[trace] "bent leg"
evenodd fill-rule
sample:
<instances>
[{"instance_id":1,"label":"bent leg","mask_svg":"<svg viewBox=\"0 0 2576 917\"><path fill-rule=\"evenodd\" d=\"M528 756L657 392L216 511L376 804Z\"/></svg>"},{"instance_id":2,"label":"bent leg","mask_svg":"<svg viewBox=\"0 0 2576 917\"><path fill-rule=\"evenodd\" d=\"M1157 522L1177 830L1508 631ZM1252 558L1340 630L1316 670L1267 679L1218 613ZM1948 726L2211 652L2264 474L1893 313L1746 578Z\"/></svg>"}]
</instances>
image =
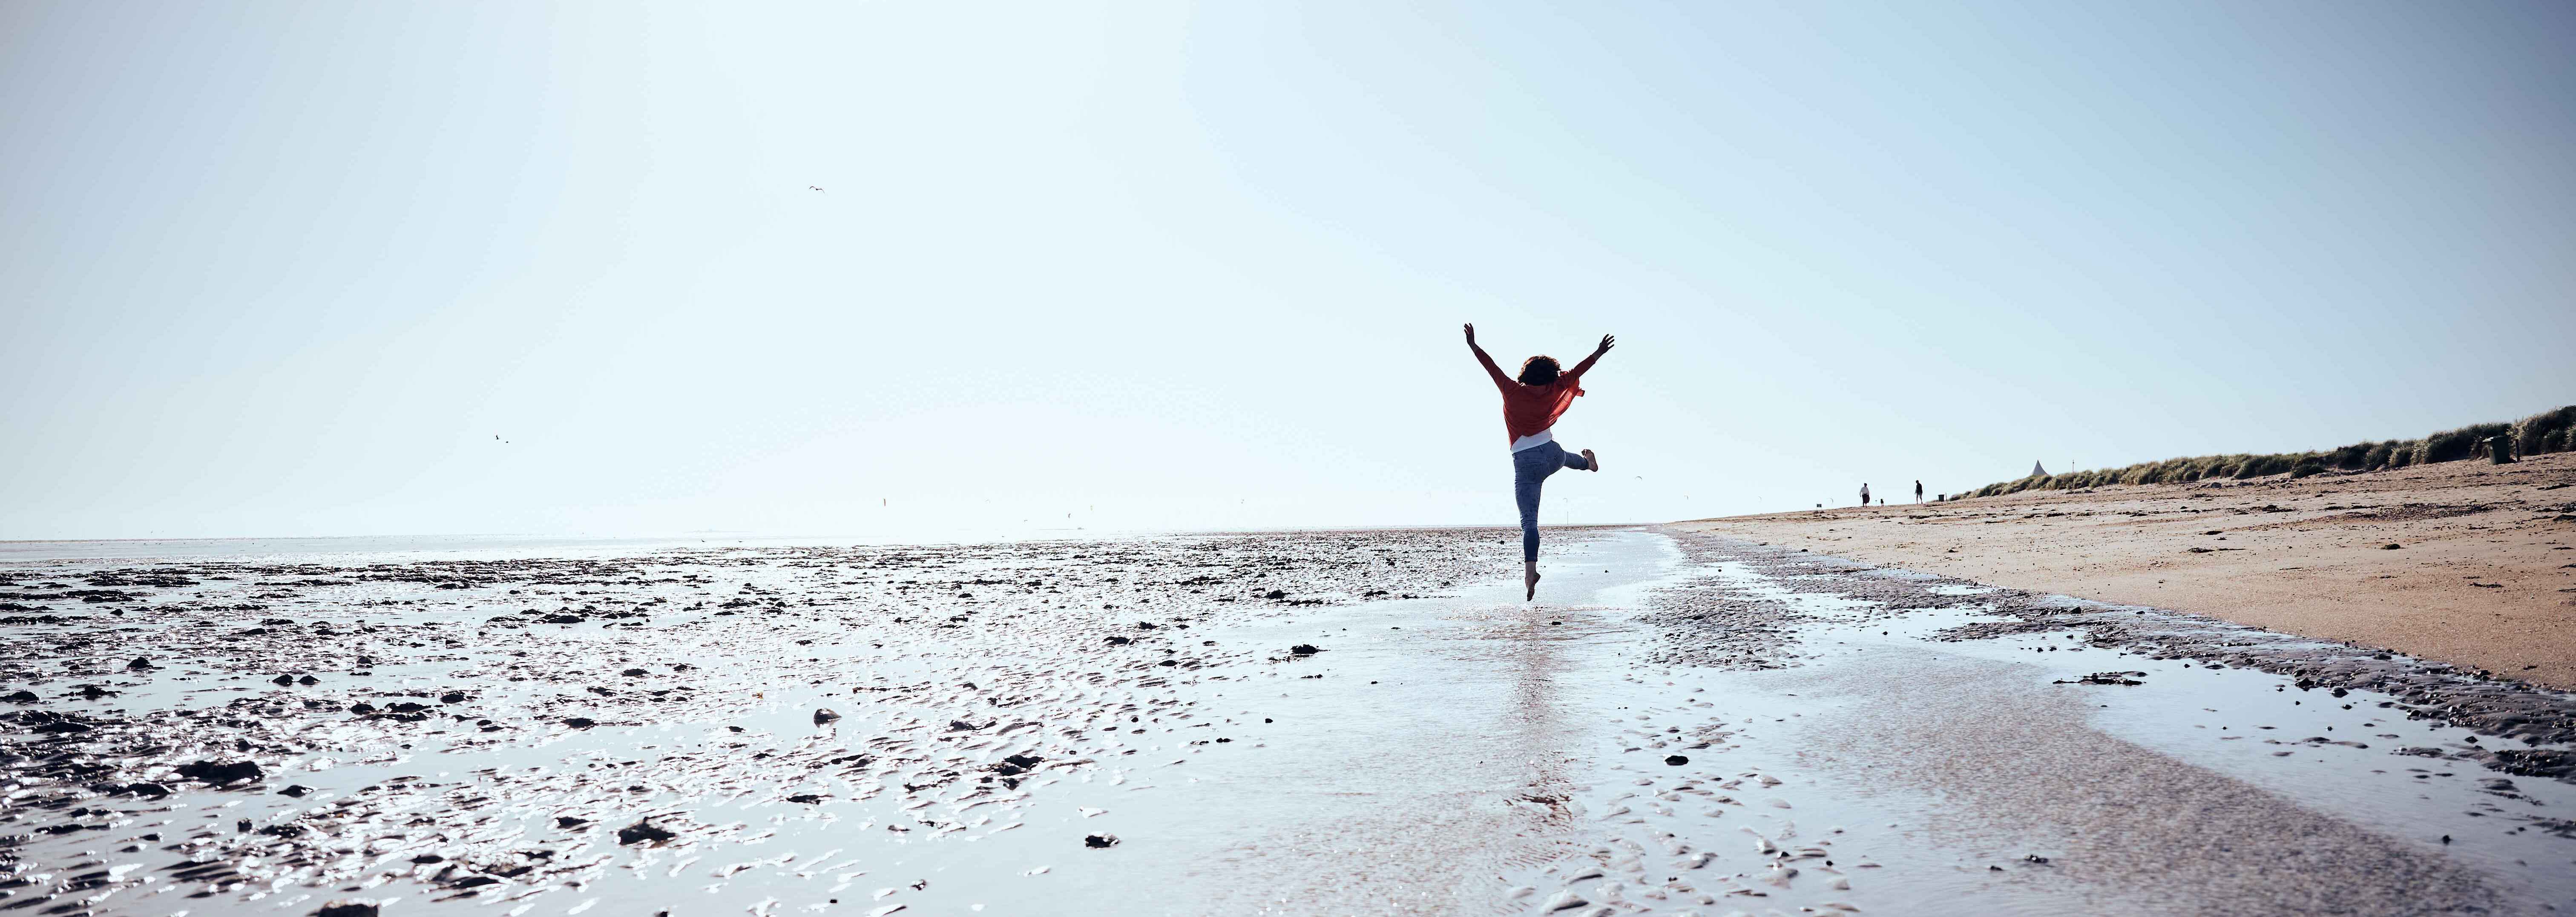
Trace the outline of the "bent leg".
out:
<instances>
[{"instance_id":1,"label":"bent leg","mask_svg":"<svg viewBox=\"0 0 2576 917\"><path fill-rule=\"evenodd\" d=\"M1562 454L1563 462L1563 467L1574 470L1589 470L1591 466L1589 461L1585 456L1571 452L1566 452Z\"/></svg>"}]
</instances>

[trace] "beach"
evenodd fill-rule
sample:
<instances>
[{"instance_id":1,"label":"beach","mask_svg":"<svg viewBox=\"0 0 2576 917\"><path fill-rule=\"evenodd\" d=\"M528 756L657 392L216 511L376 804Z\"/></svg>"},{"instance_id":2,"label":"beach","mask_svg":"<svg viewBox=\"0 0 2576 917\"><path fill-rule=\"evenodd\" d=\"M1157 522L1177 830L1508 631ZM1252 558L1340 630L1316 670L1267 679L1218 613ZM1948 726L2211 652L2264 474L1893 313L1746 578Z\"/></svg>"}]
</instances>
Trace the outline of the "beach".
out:
<instances>
[{"instance_id":1,"label":"beach","mask_svg":"<svg viewBox=\"0 0 2576 917\"><path fill-rule=\"evenodd\" d=\"M0 661L2 907L95 914L1474 913L1508 914L2438 912L2539 913L2576 904L2576 784L2568 783L2576 701L2430 661L2161 609L1989 584L1709 533L1695 525L1551 529L1540 602L1520 602L1514 530L1452 529L1168 536L969 545L615 544L185 550L160 559L56 545L0 569L9 657Z\"/></svg>"},{"instance_id":2,"label":"beach","mask_svg":"<svg viewBox=\"0 0 2576 917\"><path fill-rule=\"evenodd\" d=\"M2576 453L2555 453L2503 465L2460 460L2388 471L2053 491L1920 504L1836 508L1692 522L1684 528L2023 589L2180 610L2293 634L2372 645L2558 689L2576 688Z\"/></svg>"},{"instance_id":3,"label":"beach","mask_svg":"<svg viewBox=\"0 0 2576 917\"><path fill-rule=\"evenodd\" d=\"M1489 915L1545 917L2576 915L2576 260L2576 4L1116 4L696 3L14 3L5 6L0 277L0 917L998 917L1002 915Z\"/></svg>"}]
</instances>

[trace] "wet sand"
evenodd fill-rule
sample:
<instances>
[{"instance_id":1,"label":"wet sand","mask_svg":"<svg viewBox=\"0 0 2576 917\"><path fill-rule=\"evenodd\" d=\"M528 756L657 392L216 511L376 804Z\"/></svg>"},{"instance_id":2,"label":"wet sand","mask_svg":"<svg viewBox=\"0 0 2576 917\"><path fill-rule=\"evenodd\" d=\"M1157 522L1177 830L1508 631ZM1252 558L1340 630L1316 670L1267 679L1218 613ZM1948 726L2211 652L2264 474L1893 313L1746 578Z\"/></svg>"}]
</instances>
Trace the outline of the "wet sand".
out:
<instances>
[{"instance_id":1,"label":"wet sand","mask_svg":"<svg viewBox=\"0 0 2576 917\"><path fill-rule=\"evenodd\" d=\"M2539 913L2576 903L2576 786L2566 783L2571 700L2410 659L2163 611L1985 586L1672 528L1552 534L1542 603L1517 602L1514 531L1440 530L1181 537L982 546L591 550L578 557L397 555L25 561L0 568L23 609L0 626L0 754L9 774L0 811L0 910L98 914L1327 913Z\"/></svg>"},{"instance_id":2,"label":"wet sand","mask_svg":"<svg viewBox=\"0 0 2576 917\"><path fill-rule=\"evenodd\" d=\"M2466 460L2380 472L2090 489L1918 504L1855 507L1694 521L1685 528L2024 589L2183 610L2289 633L2368 644L2561 689L2576 688L2576 453L2561 452L2501 466Z\"/></svg>"}]
</instances>

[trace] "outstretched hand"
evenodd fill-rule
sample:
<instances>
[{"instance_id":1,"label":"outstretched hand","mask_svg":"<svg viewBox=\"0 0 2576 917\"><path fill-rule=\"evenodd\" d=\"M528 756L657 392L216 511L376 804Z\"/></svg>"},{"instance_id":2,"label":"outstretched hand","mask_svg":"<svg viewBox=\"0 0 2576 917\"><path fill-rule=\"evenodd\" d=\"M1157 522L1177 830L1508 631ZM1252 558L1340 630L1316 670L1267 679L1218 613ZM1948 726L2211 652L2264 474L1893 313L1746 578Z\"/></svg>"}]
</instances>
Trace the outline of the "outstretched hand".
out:
<instances>
[{"instance_id":1,"label":"outstretched hand","mask_svg":"<svg viewBox=\"0 0 2576 917\"><path fill-rule=\"evenodd\" d=\"M1567 375L1581 377L1590 370L1599 359L1615 346L1615 336L1605 334L1601 339L1595 350L1576 365Z\"/></svg>"},{"instance_id":2,"label":"outstretched hand","mask_svg":"<svg viewBox=\"0 0 2576 917\"><path fill-rule=\"evenodd\" d=\"M1475 342L1475 330L1472 323L1467 323L1463 325L1466 342L1472 346Z\"/></svg>"}]
</instances>

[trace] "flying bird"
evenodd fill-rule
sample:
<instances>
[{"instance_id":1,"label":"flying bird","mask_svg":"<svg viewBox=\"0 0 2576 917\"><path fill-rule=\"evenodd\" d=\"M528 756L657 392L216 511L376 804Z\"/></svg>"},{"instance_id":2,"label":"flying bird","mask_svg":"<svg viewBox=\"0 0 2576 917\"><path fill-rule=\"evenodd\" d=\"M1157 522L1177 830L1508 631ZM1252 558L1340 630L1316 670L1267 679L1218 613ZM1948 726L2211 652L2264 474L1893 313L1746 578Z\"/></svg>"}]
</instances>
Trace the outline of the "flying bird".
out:
<instances>
[{"instance_id":1,"label":"flying bird","mask_svg":"<svg viewBox=\"0 0 2576 917\"><path fill-rule=\"evenodd\" d=\"M814 186L808 185L809 190L813 190L819 192L825 192L825 189L818 186Z\"/></svg>"}]
</instances>

